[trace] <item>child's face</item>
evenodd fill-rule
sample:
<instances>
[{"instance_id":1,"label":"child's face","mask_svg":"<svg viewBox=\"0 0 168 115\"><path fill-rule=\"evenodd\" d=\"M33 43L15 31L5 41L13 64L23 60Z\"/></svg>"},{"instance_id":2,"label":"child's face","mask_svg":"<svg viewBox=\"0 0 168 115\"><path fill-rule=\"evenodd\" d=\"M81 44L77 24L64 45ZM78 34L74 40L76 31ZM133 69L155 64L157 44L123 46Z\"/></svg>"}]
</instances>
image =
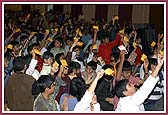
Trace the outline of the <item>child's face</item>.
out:
<instances>
[{"instance_id":1,"label":"child's face","mask_svg":"<svg viewBox=\"0 0 168 115\"><path fill-rule=\"evenodd\" d=\"M54 59L52 58L54 57L50 57L49 59L44 60L45 63L49 65L51 65L52 64Z\"/></svg>"},{"instance_id":2,"label":"child's face","mask_svg":"<svg viewBox=\"0 0 168 115\"><path fill-rule=\"evenodd\" d=\"M141 44L141 39L139 37L136 41L137 44Z\"/></svg>"},{"instance_id":3,"label":"child's face","mask_svg":"<svg viewBox=\"0 0 168 115\"><path fill-rule=\"evenodd\" d=\"M68 67L66 67L68 66L64 67L63 74L68 74Z\"/></svg>"},{"instance_id":4,"label":"child's face","mask_svg":"<svg viewBox=\"0 0 168 115\"><path fill-rule=\"evenodd\" d=\"M14 45L13 50L15 52L19 52L20 49L19 44L15 46Z\"/></svg>"},{"instance_id":5,"label":"child's face","mask_svg":"<svg viewBox=\"0 0 168 115\"><path fill-rule=\"evenodd\" d=\"M105 43L109 43L109 38L105 38Z\"/></svg>"},{"instance_id":6,"label":"child's face","mask_svg":"<svg viewBox=\"0 0 168 115\"><path fill-rule=\"evenodd\" d=\"M131 71L127 70L129 71L123 71L123 76L125 79L129 79L130 75L131 75Z\"/></svg>"},{"instance_id":7,"label":"child's face","mask_svg":"<svg viewBox=\"0 0 168 115\"><path fill-rule=\"evenodd\" d=\"M62 44L57 40L56 39L54 44L56 48L57 46L58 48L62 46Z\"/></svg>"},{"instance_id":8,"label":"child's face","mask_svg":"<svg viewBox=\"0 0 168 115\"><path fill-rule=\"evenodd\" d=\"M77 56L81 55L80 54L80 50L81 49L77 48L75 50Z\"/></svg>"},{"instance_id":9,"label":"child's face","mask_svg":"<svg viewBox=\"0 0 168 115\"><path fill-rule=\"evenodd\" d=\"M93 71L93 69L89 66L87 66L86 70L90 75Z\"/></svg>"},{"instance_id":10,"label":"child's face","mask_svg":"<svg viewBox=\"0 0 168 115\"><path fill-rule=\"evenodd\" d=\"M126 86L125 96L129 96L133 95L136 91L137 90L132 83L128 82Z\"/></svg>"},{"instance_id":11,"label":"child's face","mask_svg":"<svg viewBox=\"0 0 168 115\"><path fill-rule=\"evenodd\" d=\"M152 64L151 65L151 71L154 71L156 67L156 65Z\"/></svg>"}]
</instances>

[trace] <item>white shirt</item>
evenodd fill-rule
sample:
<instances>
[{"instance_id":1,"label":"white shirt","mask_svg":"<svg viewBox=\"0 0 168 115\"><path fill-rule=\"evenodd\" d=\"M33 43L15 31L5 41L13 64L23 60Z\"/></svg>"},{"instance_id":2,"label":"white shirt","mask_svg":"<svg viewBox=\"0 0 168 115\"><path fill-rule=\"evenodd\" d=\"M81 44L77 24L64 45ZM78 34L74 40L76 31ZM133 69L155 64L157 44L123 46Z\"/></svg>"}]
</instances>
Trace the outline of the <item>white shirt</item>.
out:
<instances>
[{"instance_id":1,"label":"white shirt","mask_svg":"<svg viewBox=\"0 0 168 115\"><path fill-rule=\"evenodd\" d=\"M76 105L74 109L74 111L80 111L78 112L85 111L91 111L90 108L90 104L92 101L92 97L93 99L94 94L90 94L87 90L84 95L81 99ZM94 111L100 111L100 105L101 104L97 103L93 105L94 107Z\"/></svg>"},{"instance_id":2,"label":"white shirt","mask_svg":"<svg viewBox=\"0 0 168 115\"><path fill-rule=\"evenodd\" d=\"M138 91L131 96L121 97L119 100L117 107L115 111L127 111L131 112L132 110L132 112L135 111L133 112L138 111L144 111L144 107L142 103L144 102L144 101L148 96L151 92L155 86L159 79L158 77L155 78L150 75L146 80L143 85L142 85Z\"/></svg>"},{"instance_id":3,"label":"white shirt","mask_svg":"<svg viewBox=\"0 0 168 115\"><path fill-rule=\"evenodd\" d=\"M26 69L26 74L30 75L37 80L38 80L39 76L40 78L40 74L35 68L36 66L38 61L32 58L32 59L27 70Z\"/></svg>"}]
</instances>

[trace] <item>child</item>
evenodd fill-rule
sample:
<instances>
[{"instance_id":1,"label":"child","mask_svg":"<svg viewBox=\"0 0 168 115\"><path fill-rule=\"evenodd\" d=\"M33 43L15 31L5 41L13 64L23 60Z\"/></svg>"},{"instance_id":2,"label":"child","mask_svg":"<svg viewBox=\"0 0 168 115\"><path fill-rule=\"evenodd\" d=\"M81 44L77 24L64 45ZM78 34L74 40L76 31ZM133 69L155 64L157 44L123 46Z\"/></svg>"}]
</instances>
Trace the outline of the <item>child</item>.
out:
<instances>
[{"instance_id":1,"label":"child","mask_svg":"<svg viewBox=\"0 0 168 115\"><path fill-rule=\"evenodd\" d=\"M82 98L81 99L76 105L74 109L74 111L81 111L79 112L84 111L100 111L100 105L101 104L97 103L97 99L95 94L94 93L98 80L103 76L104 72L104 70L100 70L97 74L96 78L94 80L90 86L86 91Z\"/></svg>"},{"instance_id":2,"label":"child","mask_svg":"<svg viewBox=\"0 0 168 115\"><path fill-rule=\"evenodd\" d=\"M151 92L155 86L159 79L159 77L157 77L157 75L163 64L163 60L164 60L162 56L158 56L158 63L154 71L153 72L146 80L139 90L136 90L136 89L133 84L129 82L129 81L125 79L118 82L115 87L115 91L116 95L120 98L117 107L116 111L144 111L144 107L143 103L144 101L148 96Z\"/></svg>"},{"instance_id":3,"label":"child","mask_svg":"<svg viewBox=\"0 0 168 115\"><path fill-rule=\"evenodd\" d=\"M85 81L86 84L91 84L95 78L96 77L96 73L97 63L93 61L89 61L91 62L87 63L86 69L83 73L82 71L82 76Z\"/></svg>"},{"instance_id":4,"label":"child","mask_svg":"<svg viewBox=\"0 0 168 115\"><path fill-rule=\"evenodd\" d=\"M37 97L34 102L33 110L36 111L57 111L59 110L57 101L55 100L55 96L58 92L58 87L56 87L56 85L54 81L55 81L53 77L48 75L43 75L36 81L36 85L39 89L40 93Z\"/></svg>"},{"instance_id":5,"label":"child","mask_svg":"<svg viewBox=\"0 0 168 115\"><path fill-rule=\"evenodd\" d=\"M43 65L42 69L40 73L42 75L49 75L52 69L52 66L51 65L53 62L54 57L52 53L48 51L46 51L43 55Z\"/></svg>"}]
</instances>

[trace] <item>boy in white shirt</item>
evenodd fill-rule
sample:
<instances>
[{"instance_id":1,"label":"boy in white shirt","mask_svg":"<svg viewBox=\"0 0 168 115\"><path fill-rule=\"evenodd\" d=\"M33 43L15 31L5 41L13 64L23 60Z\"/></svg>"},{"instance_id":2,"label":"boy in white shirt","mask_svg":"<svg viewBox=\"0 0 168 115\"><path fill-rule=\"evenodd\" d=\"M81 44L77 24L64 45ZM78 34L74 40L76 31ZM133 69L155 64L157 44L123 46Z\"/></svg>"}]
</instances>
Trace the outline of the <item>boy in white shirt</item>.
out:
<instances>
[{"instance_id":1,"label":"boy in white shirt","mask_svg":"<svg viewBox=\"0 0 168 115\"><path fill-rule=\"evenodd\" d=\"M159 71L163 64L163 56L158 55L158 63L155 69L152 74L148 77L144 83L140 88L141 89L137 90L136 89L133 84L132 84L127 80L125 79L118 82L115 87L115 91L116 95L120 98L117 106L116 111L144 111L144 107L143 103L144 101L148 96L151 92L155 86L159 79L159 77L157 77Z\"/></svg>"}]
</instances>

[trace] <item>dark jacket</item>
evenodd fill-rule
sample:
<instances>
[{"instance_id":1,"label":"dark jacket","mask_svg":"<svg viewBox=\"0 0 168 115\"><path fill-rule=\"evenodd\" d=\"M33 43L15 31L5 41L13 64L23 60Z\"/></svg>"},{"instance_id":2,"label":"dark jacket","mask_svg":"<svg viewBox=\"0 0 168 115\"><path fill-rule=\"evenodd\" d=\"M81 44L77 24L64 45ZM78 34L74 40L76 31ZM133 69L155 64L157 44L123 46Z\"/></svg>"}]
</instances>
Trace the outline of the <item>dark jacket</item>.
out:
<instances>
[{"instance_id":1,"label":"dark jacket","mask_svg":"<svg viewBox=\"0 0 168 115\"><path fill-rule=\"evenodd\" d=\"M31 93L32 85L35 80L33 77L22 73L13 73L10 77L8 81L7 82L5 90L5 97L7 101L9 108L13 111L29 111L33 110L33 106L34 98Z\"/></svg>"}]
</instances>

